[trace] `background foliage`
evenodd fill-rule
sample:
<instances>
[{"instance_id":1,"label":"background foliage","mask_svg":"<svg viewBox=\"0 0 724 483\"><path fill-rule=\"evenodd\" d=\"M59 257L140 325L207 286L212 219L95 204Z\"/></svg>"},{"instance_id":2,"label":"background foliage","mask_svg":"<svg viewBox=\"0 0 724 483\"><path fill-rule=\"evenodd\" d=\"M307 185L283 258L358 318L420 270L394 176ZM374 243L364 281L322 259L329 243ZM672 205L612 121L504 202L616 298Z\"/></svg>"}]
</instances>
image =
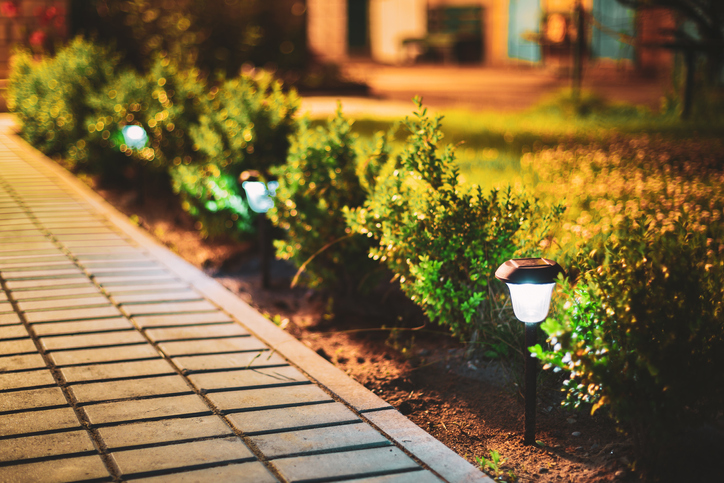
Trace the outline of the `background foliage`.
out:
<instances>
[{"instance_id":1,"label":"background foliage","mask_svg":"<svg viewBox=\"0 0 724 483\"><path fill-rule=\"evenodd\" d=\"M569 405L577 407L583 403L595 410L604 405L630 429L639 447L650 454L675 440L683 428L714 420L724 401L724 380L718 368L724 364L724 234L720 221L724 204L721 189L723 178L720 141L674 142L642 137L599 146L551 150L527 157L525 162L534 167L541 179L539 190L553 194L561 176L566 176L571 212L554 242L559 248L559 258L578 277L576 286L568 288L557 314L542 325L550 337L551 349L537 348L536 352L549 366L569 371L571 377L565 382Z\"/></svg>"}]
</instances>

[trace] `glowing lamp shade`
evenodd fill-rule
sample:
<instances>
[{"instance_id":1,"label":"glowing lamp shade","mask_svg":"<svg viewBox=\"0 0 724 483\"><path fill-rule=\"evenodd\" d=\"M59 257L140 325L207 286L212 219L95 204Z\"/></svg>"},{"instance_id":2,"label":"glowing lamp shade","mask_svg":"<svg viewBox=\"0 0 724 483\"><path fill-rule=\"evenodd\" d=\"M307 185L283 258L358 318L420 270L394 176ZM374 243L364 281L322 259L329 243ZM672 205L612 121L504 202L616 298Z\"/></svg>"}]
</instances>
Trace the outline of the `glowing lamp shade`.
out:
<instances>
[{"instance_id":1,"label":"glowing lamp shade","mask_svg":"<svg viewBox=\"0 0 724 483\"><path fill-rule=\"evenodd\" d=\"M245 191L250 208L257 213L266 213L274 204L272 197L274 197L279 184L277 181L271 181L267 184L260 181L245 181L241 184Z\"/></svg>"},{"instance_id":2,"label":"glowing lamp shade","mask_svg":"<svg viewBox=\"0 0 724 483\"><path fill-rule=\"evenodd\" d=\"M549 310L552 293L555 283L548 284L507 284L510 290L511 297L513 308L515 315L521 322L530 323L542 322L547 316Z\"/></svg>"},{"instance_id":3,"label":"glowing lamp shade","mask_svg":"<svg viewBox=\"0 0 724 483\"><path fill-rule=\"evenodd\" d=\"M516 318L525 323L533 323L542 322L547 316L549 310L552 293L555 284L555 280L559 273L563 273L562 268L554 261L542 258L526 258L510 260L501 265L495 273L496 277L507 284L510 291L512 304Z\"/></svg>"},{"instance_id":4,"label":"glowing lamp shade","mask_svg":"<svg viewBox=\"0 0 724 483\"><path fill-rule=\"evenodd\" d=\"M133 149L141 149L145 147L147 143L148 139L147 133L145 131L141 126L135 125L127 125L122 128L122 134L124 138L124 143L129 147Z\"/></svg>"}]
</instances>

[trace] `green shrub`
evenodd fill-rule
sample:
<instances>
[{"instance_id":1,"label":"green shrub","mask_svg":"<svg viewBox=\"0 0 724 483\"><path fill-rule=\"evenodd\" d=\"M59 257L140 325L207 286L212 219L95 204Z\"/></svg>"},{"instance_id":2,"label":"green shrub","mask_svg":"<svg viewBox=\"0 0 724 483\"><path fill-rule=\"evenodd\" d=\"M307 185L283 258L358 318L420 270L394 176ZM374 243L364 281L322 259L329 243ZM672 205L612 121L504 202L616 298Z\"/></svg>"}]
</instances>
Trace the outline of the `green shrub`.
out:
<instances>
[{"instance_id":1,"label":"green shrub","mask_svg":"<svg viewBox=\"0 0 724 483\"><path fill-rule=\"evenodd\" d=\"M167 58L158 58L144 77L133 70L124 70L108 85L91 97L89 102L94 111L87 124L89 168L108 177L116 175L128 166L133 166L136 181L142 181L150 173L162 173L173 167L198 161L189 132L198 122L206 107L204 100L205 83L194 70L182 71ZM145 148L133 149L125 144L121 129L131 125L140 125L149 136Z\"/></svg>"},{"instance_id":2,"label":"green shrub","mask_svg":"<svg viewBox=\"0 0 724 483\"><path fill-rule=\"evenodd\" d=\"M289 136L295 129L294 116L298 107L299 100L295 92L284 93L280 82L274 80L271 74L264 72L254 75L245 74L226 82L219 88L215 87L210 90L207 96L210 109L199 118L199 126L193 129L191 134L200 154L206 156L206 161L215 163L221 170L233 176L239 176L244 170L257 170L263 178L268 179L271 167L284 164L289 147Z\"/></svg>"},{"instance_id":3,"label":"green shrub","mask_svg":"<svg viewBox=\"0 0 724 483\"><path fill-rule=\"evenodd\" d=\"M36 62L28 52L18 51L14 58L7 95L9 110L15 112L21 128L21 135L31 144L48 155L57 155L71 161L70 167L74 167L74 161L84 161L76 155L77 149L84 150L87 132L86 123L92 111L88 100L114 78L118 58L107 48L99 46L77 37L53 58L45 58Z\"/></svg>"},{"instance_id":4,"label":"green shrub","mask_svg":"<svg viewBox=\"0 0 724 483\"><path fill-rule=\"evenodd\" d=\"M354 290L362 279L378 265L366 256L371 244L367 237L352 234L346 225L343 210L359 208L365 200L377 170L387 160L388 152L385 136L378 135L371 153L361 153L357 139L351 132L350 123L344 118L340 109L325 127L311 128L307 120L303 120L298 133L293 138L286 164L273 171L279 178L276 202L268 214L273 223L287 231L288 239L275 241L278 257L292 261L298 267L304 267L305 283L309 286Z\"/></svg>"},{"instance_id":5,"label":"green shrub","mask_svg":"<svg viewBox=\"0 0 724 483\"><path fill-rule=\"evenodd\" d=\"M284 163L289 147L289 136L295 129L294 115L298 106L298 98L294 92L284 93L280 82L274 81L270 74L263 72L255 76L243 74L238 78L227 81L220 87L212 87L205 98L207 109L198 119L198 124L189 130L196 154L192 165L180 167L172 172L174 188L182 197L184 207L201 222L203 234L211 236L227 233L237 237L242 237L254 231L254 214L250 211L238 179L243 171L257 171L264 180L269 180L271 167ZM173 164L180 165L178 158ZM184 157L183 164L188 164Z\"/></svg>"},{"instance_id":6,"label":"green shrub","mask_svg":"<svg viewBox=\"0 0 724 483\"><path fill-rule=\"evenodd\" d=\"M224 173L214 164L200 165L182 165L173 168L170 172L174 189L181 197L183 209L188 212L198 221L201 234L205 237L214 237L225 234L239 239L255 232L254 222L255 216L242 196L237 178Z\"/></svg>"},{"instance_id":7,"label":"green shrub","mask_svg":"<svg viewBox=\"0 0 724 483\"><path fill-rule=\"evenodd\" d=\"M685 426L713 420L724 405L724 270L724 230L720 222L724 205L724 174L711 145L699 142L684 143L668 151L666 143L650 143L645 139L635 139L602 149L581 149L575 153L543 153L531 160L543 174L567 170L570 196L581 198L575 219L566 222L557 237L567 258L563 263L571 272L580 274L575 288L570 288L563 306L541 326L550 336L551 349L536 348L537 355L551 367L568 370L571 375L565 386L569 405L591 404L593 411L604 405L630 430L639 448L652 455L663 445L671 443Z\"/></svg>"},{"instance_id":8,"label":"green shrub","mask_svg":"<svg viewBox=\"0 0 724 483\"><path fill-rule=\"evenodd\" d=\"M531 255L538 250L538 243L546 231L548 218L542 217L536 202L509 189L502 193L495 190L487 193L477 186L467 187L460 184L453 147L448 146L440 153L438 146L441 140L440 117L430 119L416 100L420 112L415 113L416 119L405 124L411 133L403 154L384 168L371 195L362 208L347 212L348 222L354 231L374 238L376 245L369 253L372 257L385 263L398 277L404 291L414 302L421 306L430 319L450 328L455 334L467 337L477 331L479 336L495 330L495 304L500 302L503 287L497 282L490 284L494 271L501 263L517 254Z\"/></svg>"}]
</instances>

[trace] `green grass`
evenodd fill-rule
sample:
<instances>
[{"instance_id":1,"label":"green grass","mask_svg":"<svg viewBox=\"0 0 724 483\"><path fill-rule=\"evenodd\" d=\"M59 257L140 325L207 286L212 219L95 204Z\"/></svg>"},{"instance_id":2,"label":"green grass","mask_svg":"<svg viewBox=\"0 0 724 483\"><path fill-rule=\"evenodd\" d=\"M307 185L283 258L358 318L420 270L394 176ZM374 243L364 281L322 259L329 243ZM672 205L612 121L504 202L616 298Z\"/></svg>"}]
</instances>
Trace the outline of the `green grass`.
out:
<instances>
[{"instance_id":1,"label":"green grass","mask_svg":"<svg viewBox=\"0 0 724 483\"><path fill-rule=\"evenodd\" d=\"M647 108L620 103L610 103L589 92L582 93L579 103L573 102L569 91L564 90L543 101L537 106L523 113L473 112L458 110L442 111L445 141L458 146L456 152L464 182L477 184L487 189L508 185L522 185L523 181L520 160L523 153L539 151L547 147L553 147L563 142L567 144L589 144L595 141L604 141L616 134L662 134L668 138L683 139L700 136L705 137L724 137L724 116L720 115L713 122L711 117L698 121L682 122L675 113L664 115L654 114ZM371 138L375 132L395 129L394 149L399 149L409 133L398 123L390 120L366 117L354 120L353 130L362 138ZM411 101L410 112L411 117L414 106Z\"/></svg>"}]
</instances>

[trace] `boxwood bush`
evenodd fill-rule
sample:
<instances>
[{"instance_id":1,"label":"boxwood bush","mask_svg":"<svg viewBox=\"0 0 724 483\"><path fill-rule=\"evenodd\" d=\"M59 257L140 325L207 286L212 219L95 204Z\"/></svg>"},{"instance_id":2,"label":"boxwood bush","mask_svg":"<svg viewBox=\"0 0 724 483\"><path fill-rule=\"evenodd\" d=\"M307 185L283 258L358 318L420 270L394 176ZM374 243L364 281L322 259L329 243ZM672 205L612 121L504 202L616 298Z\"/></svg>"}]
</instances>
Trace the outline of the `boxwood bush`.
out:
<instances>
[{"instance_id":1,"label":"boxwood bush","mask_svg":"<svg viewBox=\"0 0 724 483\"><path fill-rule=\"evenodd\" d=\"M379 133L368 150L351 131L351 124L343 115L340 108L325 126L312 127L307 119L302 120L299 131L293 138L286 164L274 170L279 182L277 201L269 213L272 223L286 230L287 238L275 242L278 257L290 260L302 270L304 283L311 287L325 287L340 292L353 292L359 285L378 265L366 255L372 244L366 236L353 233L346 224L343 210L359 208L367 197L377 171L387 160L389 150L385 135Z\"/></svg>"},{"instance_id":2,"label":"boxwood bush","mask_svg":"<svg viewBox=\"0 0 724 483\"><path fill-rule=\"evenodd\" d=\"M271 167L285 163L289 145L289 137L296 129L295 115L299 101L294 91L284 92L281 83L274 80L269 73L261 72L254 74L242 74L237 78L226 81L219 87L212 87L205 96L206 109L198 118L198 123L189 130L195 153L193 164L173 170L172 175L175 189L182 196L185 208L200 221L203 233L211 236L224 233L239 237L245 236L254 231L254 214L250 211L240 184L240 175L246 171L254 172L265 181L271 180Z\"/></svg>"},{"instance_id":3,"label":"boxwood bush","mask_svg":"<svg viewBox=\"0 0 724 483\"><path fill-rule=\"evenodd\" d=\"M460 337L480 337L498 332L499 308L504 304L503 285L491 282L495 269L504 261L517 255L536 255L539 251L539 243L547 233L548 222L557 215L557 209L545 216L535 200L511 190L485 192L477 186L465 186L460 183L453 146L448 146L441 150L441 117L429 118L417 99L418 111L413 119L406 122L410 135L403 153L384 167L370 196L361 208L347 211L348 223L353 230L376 240L369 256L382 262L396 274L403 290L414 302L421 306L430 319L448 327Z\"/></svg>"},{"instance_id":4,"label":"boxwood bush","mask_svg":"<svg viewBox=\"0 0 724 483\"><path fill-rule=\"evenodd\" d=\"M15 113L20 125L22 137L45 154L67 160L71 169L78 162L84 163L87 159L83 156L87 134L87 120L92 117L93 109L89 102L93 95L102 90L115 77L118 58L110 49L76 38L53 58L47 57L36 61L30 52L17 50L13 58L7 94L9 110Z\"/></svg>"}]
</instances>

